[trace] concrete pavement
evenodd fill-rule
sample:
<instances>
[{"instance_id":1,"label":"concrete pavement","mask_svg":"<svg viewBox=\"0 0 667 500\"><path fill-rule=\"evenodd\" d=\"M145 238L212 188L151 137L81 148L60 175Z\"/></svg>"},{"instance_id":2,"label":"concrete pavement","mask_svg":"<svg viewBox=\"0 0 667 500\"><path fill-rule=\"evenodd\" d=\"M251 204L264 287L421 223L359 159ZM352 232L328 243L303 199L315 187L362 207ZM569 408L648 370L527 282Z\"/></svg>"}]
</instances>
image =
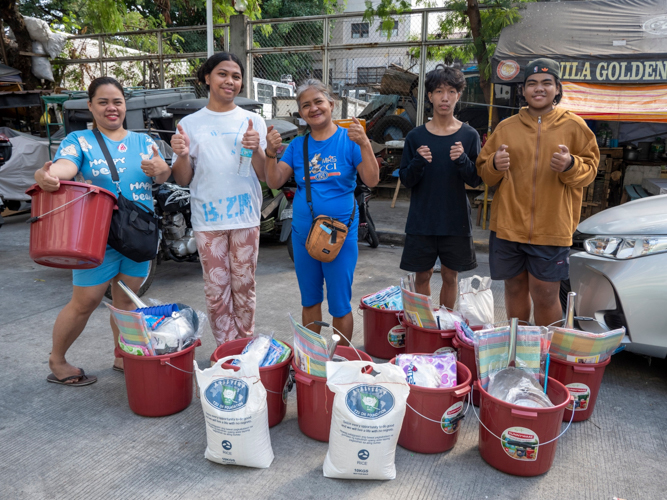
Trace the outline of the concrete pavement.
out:
<instances>
[{"instance_id":1,"label":"concrete pavement","mask_svg":"<svg viewBox=\"0 0 667 500\"><path fill-rule=\"evenodd\" d=\"M470 411L464 420L457 445L448 453L424 456L398 447L396 455L397 479L386 482L325 479L321 471L328 445L306 438L298 429L295 390L289 395L286 419L270 431L275 460L269 469L260 470L214 464L204 459L205 427L200 401L195 398L187 410L172 416L154 419L137 416L128 407L124 376L112 370L113 348L108 312L102 305L94 312L85 331L71 348L68 360L100 378L92 387L72 388L45 383L52 330L56 316L71 296L71 272L38 266L29 259L27 216L10 217L0 231L0 342L0 379L0 498L5 499L251 499L339 499L346 498L449 499L492 498L665 499L664 477L667 460L667 362L623 353L616 355L607 369L595 411L590 421L574 424L559 444L552 469L542 477L519 478L496 471L482 460L477 450L478 424ZM300 302L295 273L284 246L262 242L257 275L257 331L273 331L278 338L292 342L286 313L300 314ZM160 266L147 296L167 302L180 301L201 310L205 308L200 265L169 262ZM356 305L362 296L398 282L401 249L384 246L372 249L361 243L352 299ZM200 365L206 365L215 345L208 329L195 353ZM502 287L494 283L497 319L504 319ZM361 317L355 316L355 346L363 347ZM472 273L488 275L488 256L479 253L480 267ZM439 277L433 277L433 296L439 293Z\"/></svg>"},{"instance_id":2,"label":"concrete pavement","mask_svg":"<svg viewBox=\"0 0 667 500\"><path fill-rule=\"evenodd\" d=\"M383 198L372 198L369 204L369 209L377 230L380 243L388 245L403 246L405 237L405 225L407 218L410 203L409 200L397 200L395 207L391 209L391 200ZM475 214L473 211L473 239L476 252L481 253L488 253L488 245L490 232L488 228L488 222L485 230L474 224Z\"/></svg>"}]
</instances>

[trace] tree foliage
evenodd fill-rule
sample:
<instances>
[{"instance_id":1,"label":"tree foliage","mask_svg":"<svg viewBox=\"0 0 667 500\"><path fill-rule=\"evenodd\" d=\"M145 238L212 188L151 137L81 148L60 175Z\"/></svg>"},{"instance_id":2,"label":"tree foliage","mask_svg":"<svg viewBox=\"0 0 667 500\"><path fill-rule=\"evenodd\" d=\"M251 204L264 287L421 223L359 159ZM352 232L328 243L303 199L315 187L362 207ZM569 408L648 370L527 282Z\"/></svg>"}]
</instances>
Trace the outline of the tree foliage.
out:
<instances>
[{"instance_id":1,"label":"tree foliage","mask_svg":"<svg viewBox=\"0 0 667 500\"><path fill-rule=\"evenodd\" d=\"M463 44L434 46L428 48L427 56L429 60L441 61L447 64L457 61L464 64L477 61L480 72L480 83L488 103L490 93L491 59L495 50L496 41L503 28L515 23L521 19L520 12L521 4L534 2L538 0L449 0L444 5L452 11L438 15L438 30L428 35L429 40L445 40L455 38L462 38L472 40ZM365 19L372 21L377 15L384 23L392 19L393 12L408 12L412 9L405 0L382 0L374 7L370 1L366 1ZM417 7L434 7L432 0L417 0ZM421 49L417 48L411 51L412 56L419 57Z\"/></svg>"}]
</instances>

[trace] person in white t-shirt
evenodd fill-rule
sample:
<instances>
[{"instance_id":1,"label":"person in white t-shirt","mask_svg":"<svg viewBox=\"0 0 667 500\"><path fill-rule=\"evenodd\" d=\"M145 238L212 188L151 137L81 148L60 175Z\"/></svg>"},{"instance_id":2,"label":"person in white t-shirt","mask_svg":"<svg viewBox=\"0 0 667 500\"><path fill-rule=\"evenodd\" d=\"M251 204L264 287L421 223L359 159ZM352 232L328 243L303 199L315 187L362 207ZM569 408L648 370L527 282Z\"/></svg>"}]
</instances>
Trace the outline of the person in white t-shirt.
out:
<instances>
[{"instance_id":1,"label":"person in white t-shirt","mask_svg":"<svg viewBox=\"0 0 667 500\"><path fill-rule=\"evenodd\" d=\"M207 106L181 120L171 141L172 148L177 157L173 165L173 175L176 182L183 186L190 184L191 196L191 218L203 271L208 313L212 331L218 345L230 340L252 336L254 329L255 305L255 272L257 260L262 192L259 182L265 179L264 167L267 127L261 116L236 106L233 100L243 88L244 67L239 58L232 53L220 52L210 57L198 71L198 78L209 90L209 101ZM239 175L241 148L252 149L252 167L248 176Z\"/></svg>"}]
</instances>

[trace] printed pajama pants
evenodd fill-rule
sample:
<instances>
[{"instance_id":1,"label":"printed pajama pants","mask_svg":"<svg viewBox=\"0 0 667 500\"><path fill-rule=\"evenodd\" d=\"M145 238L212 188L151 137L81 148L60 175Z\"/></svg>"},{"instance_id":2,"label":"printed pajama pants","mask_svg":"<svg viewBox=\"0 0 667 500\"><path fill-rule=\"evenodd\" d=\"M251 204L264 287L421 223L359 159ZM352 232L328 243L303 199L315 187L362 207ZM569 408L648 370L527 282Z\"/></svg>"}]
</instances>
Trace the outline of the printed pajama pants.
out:
<instances>
[{"instance_id":1,"label":"printed pajama pants","mask_svg":"<svg viewBox=\"0 0 667 500\"><path fill-rule=\"evenodd\" d=\"M195 237L203 272L205 295L210 326L218 345L231 340L252 336L254 331L256 299L255 286L255 273L257 262L259 239L259 226L252 228L210 231L195 231Z\"/></svg>"}]
</instances>

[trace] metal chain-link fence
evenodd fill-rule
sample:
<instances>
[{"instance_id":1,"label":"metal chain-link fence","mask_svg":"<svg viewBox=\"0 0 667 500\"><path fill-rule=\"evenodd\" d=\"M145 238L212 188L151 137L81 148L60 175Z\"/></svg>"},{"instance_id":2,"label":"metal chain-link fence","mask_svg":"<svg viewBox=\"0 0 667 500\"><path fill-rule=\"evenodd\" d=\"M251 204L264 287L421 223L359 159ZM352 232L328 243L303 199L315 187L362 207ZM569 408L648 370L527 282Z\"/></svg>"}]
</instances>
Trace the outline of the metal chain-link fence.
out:
<instances>
[{"instance_id":1,"label":"metal chain-link fence","mask_svg":"<svg viewBox=\"0 0 667 500\"><path fill-rule=\"evenodd\" d=\"M310 78L317 78L329 85L338 104L335 117L363 116L374 129L368 133L378 142L404 137L408 130L424 122L430 109L425 104L424 75L443 59L438 53L441 47L465 43L466 39L439 35L440 24L452 11L445 9L419 9L406 13L393 15L390 20L364 19L363 13L353 13L250 21L244 24L246 45L244 54L236 54L250 66L247 70L252 78L244 94L262 103L265 118L292 116L296 111L295 92L299 84ZM62 78L62 87L84 89L93 78L102 74L116 77L123 85L161 88L193 86L198 96L205 97L207 92L197 81L195 73L207 56L206 26L190 27L71 37L66 44L65 57L53 61L54 71ZM214 51L229 50L230 24L214 26Z\"/></svg>"}]
</instances>

